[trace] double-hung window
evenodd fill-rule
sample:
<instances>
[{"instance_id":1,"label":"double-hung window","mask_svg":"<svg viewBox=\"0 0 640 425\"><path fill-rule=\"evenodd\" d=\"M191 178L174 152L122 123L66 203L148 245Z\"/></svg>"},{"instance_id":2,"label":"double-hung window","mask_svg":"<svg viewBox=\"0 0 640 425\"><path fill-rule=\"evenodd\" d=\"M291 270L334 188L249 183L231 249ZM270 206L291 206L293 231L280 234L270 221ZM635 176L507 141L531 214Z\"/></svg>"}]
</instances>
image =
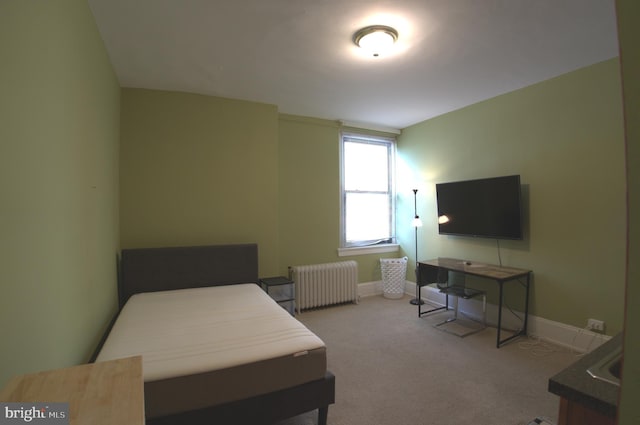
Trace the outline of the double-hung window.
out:
<instances>
[{"instance_id":1,"label":"double-hung window","mask_svg":"<svg viewBox=\"0 0 640 425\"><path fill-rule=\"evenodd\" d=\"M395 139L391 139L348 133L343 133L341 139L341 244L342 248L370 246L395 242L395 204L394 181Z\"/></svg>"}]
</instances>

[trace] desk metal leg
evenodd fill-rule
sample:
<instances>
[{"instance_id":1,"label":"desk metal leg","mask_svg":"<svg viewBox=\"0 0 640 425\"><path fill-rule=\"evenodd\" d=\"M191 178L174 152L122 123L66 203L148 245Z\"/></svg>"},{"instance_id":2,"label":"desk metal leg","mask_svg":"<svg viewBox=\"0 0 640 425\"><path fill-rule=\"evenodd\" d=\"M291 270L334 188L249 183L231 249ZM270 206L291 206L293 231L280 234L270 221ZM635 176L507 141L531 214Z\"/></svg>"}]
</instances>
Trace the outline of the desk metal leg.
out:
<instances>
[{"instance_id":1,"label":"desk metal leg","mask_svg":"<svg viewBox=\"0 0 640 425\"><path fill-rule=\"evenodd\" d=\"M503 344L517 337L522 335L526 336L528 331L528 320L529 298L530 274L527 274L526 278L525 293L525 307L523 325L522 329L510 336L501 341L501 339L502 305L503 307L503 281L498 282L500 287L499 289L500 295L499 304L498 319L497 340L496 347L499 348Z\"/></svg>"},{"instance_id":2,"label":"desk metal leg","mask_svg":"<svg viewBox=\"0 0 640 425\"><path fill-rule=\"evenodd\" d=\"M437 307L426 311L422 311L422 305L425 303L421 304L418 304L418 317L420 317L423 315L442 310L448 310L449 308L449 301L448 294L445 294L446 300L445 306Z\"/></svg>"},{"instance_id":3,"label":"desk metal leg","mask_svg":"<svg viewBox=\"0 0 640 425\"><path fill-rule=\"evenodd\" d=\"M499 280L499 303L498 314L497 335L496 348L499 348L501 343L501 326L502 318L503 296L503 282Z\"/></svg>"},{"instance_id":4,"label":"desk metal leg","mask_svg":"<svg viewBox=\"0 0 640 425\"><path fill-rule=\"evenodd\" d=\"M530 274L527 274L526 278L525 297L525 313L522 334L526 336L528 333L528 320L529 298L530 278Z\"/></svg>"}]
</instances>

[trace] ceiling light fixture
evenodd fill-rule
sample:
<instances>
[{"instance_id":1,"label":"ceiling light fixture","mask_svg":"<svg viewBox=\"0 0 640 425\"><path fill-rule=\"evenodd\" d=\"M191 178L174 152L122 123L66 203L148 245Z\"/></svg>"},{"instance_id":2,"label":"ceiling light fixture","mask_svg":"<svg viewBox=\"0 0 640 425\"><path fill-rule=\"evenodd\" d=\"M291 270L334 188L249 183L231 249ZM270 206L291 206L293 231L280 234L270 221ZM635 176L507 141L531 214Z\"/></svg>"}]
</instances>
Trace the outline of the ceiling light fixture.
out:
<instances>
[{"instance_id":1,"label":"ceiling light fixture","mask_svg":"<svg viewBox=\"0 0 640 425\"><path fill-rule=\"evenodd\" d=\"M380 54L387 52L393 45L398 38L398 32L392 27L380 25L374 25L365 27L359 30L354 34L353 39L354 43L361 48L376 57L380 56Z\"/></svg>"}]
</instances>

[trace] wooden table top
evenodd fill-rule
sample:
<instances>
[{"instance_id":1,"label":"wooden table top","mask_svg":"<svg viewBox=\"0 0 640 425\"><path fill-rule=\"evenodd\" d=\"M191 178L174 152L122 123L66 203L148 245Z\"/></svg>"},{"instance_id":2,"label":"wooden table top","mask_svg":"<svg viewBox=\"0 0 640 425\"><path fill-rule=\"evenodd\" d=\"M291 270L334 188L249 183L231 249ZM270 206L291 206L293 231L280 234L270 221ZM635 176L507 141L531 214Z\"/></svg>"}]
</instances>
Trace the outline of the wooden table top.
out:
<instances>
[{"instance_id":1,"label":"wooden table top","mask_svg":"<svg viewBox=\"0 0 640 425\"><path fill-rule=\"evenodd\" d=\"M0 401L7 402L69 402L69 410L70 424L75 425L143 425L145 421L144 416L144 393L141 356L88 364L18 376L12 378L0 393Z\"/></svg>"},{"instance_id":2,"label":"wooden table top","mask_svg":"<svg viewBox=\"0 0 640 425\"><path fill-rule=\"evenodd\" d=\"M504 281L527 275L532 271L521 269L465 260L440 257L440 258L422 261L418 263L426 264L472 275L489 278L499 281Z\"/></svg>"}]
</instances>

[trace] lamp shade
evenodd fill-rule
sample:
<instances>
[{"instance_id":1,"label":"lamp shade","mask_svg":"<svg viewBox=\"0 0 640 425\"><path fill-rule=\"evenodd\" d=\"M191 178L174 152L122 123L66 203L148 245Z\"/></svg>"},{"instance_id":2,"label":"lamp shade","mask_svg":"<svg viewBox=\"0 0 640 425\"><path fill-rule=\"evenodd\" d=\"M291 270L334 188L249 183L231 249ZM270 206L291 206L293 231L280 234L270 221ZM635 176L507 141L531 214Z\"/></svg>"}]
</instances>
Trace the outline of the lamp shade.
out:
<instances>
[{"instance_id":1,"label":"lamp shade","mask_svg":"<svg viewBox=\"0 0 640 425\"><path fill-rule=\"evenodd\" d=\"M448 216L446 215L442 215L438 217L438 223L440 224L444 224L449 222L450 220Z\"/></svg>"}]
</instances>

